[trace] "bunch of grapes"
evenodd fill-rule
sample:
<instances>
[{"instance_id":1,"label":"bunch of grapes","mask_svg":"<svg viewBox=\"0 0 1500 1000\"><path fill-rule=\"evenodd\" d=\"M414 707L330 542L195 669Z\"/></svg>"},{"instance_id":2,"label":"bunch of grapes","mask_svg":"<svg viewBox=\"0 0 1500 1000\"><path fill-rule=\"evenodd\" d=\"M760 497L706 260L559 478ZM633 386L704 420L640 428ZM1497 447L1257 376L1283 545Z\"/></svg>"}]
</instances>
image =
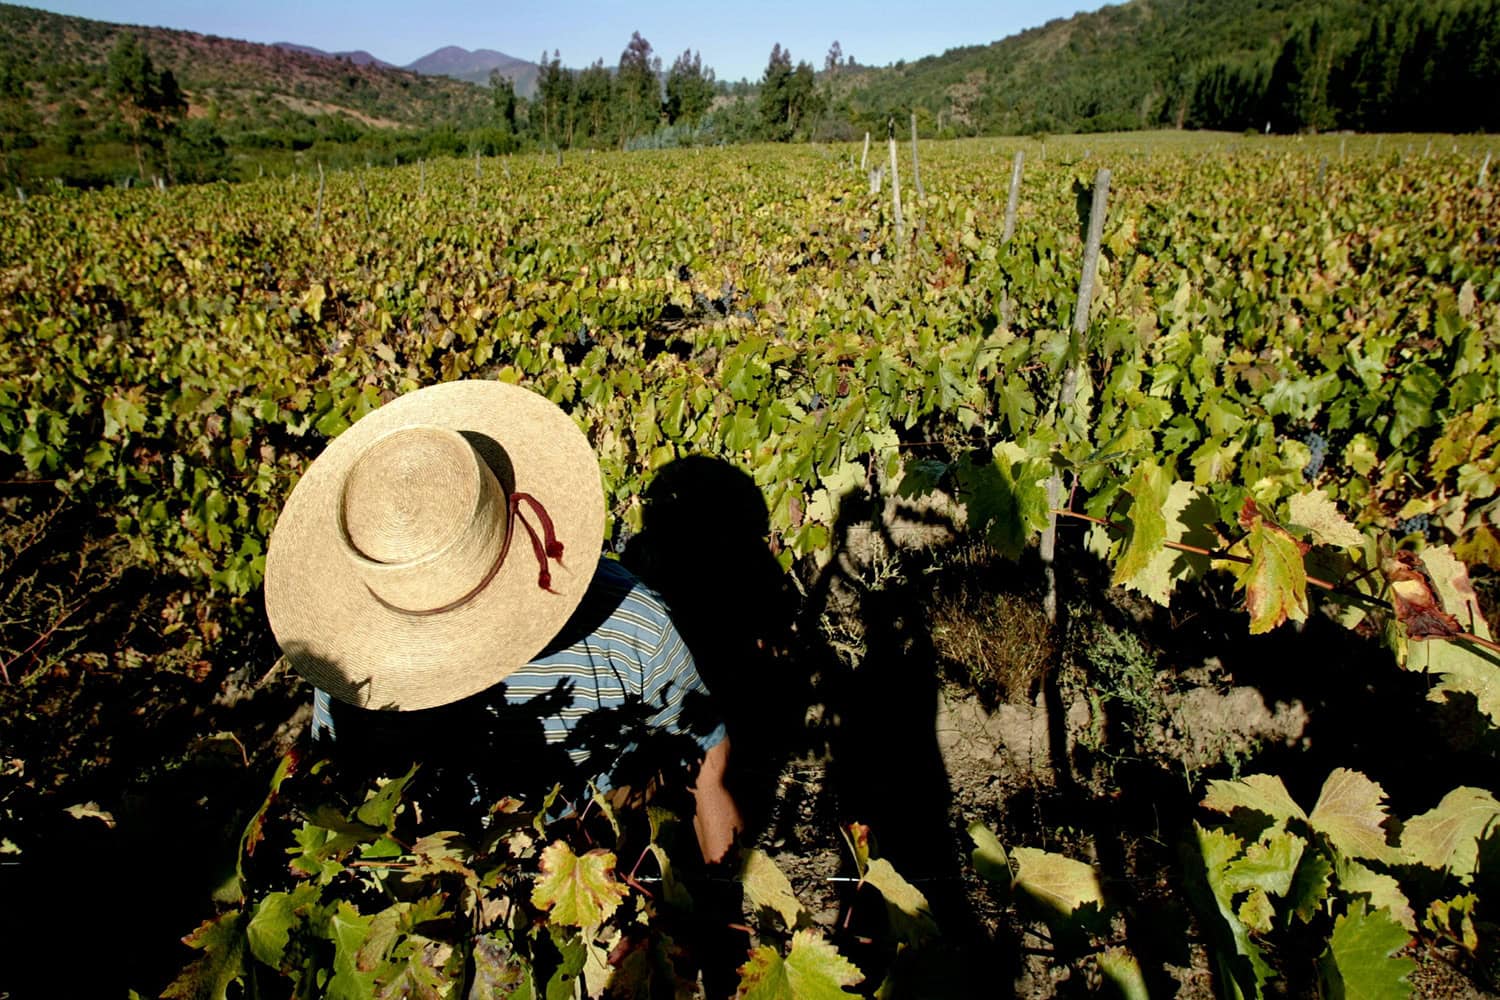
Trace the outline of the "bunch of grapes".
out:
<instances>
[{"instance_id":1,"label":"bunch of grapes","mask_svg":"<svg viewBox=\"0 0 1500 1000\"><path fill-rule=\"evenodd\" d=\"M1328 442L1322 435L1315 431L1311 431L1303 438L1303 443L1308 447L1310 454L1309 459L1303 470L1304 481L1310 483L1314 481L1322 470L1327 454Z\"/></svg>"},{"instance_id":2,"label":"bunch of grapes","mask_svg":"<svg viewBox=\"0 0 1500 1000\"><path fill-rule=\"evenodd\" d=\"M1413 534L1420 534L1426 537L1430 537L1431 525L1429 515L1425 514L1420 514L1398 521L1396 527L1397 533L1402 536Z\"/></svg>"}]
</instances>

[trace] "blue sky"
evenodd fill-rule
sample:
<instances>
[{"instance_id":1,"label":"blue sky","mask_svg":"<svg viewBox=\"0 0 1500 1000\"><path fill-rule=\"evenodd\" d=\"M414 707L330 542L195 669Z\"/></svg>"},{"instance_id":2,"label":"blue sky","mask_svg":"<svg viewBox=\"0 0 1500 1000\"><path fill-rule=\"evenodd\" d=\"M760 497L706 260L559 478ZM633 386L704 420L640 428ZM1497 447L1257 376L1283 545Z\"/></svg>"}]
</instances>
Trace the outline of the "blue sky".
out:
<instances>
[{"instance_id":1,"label":"blue sky","mask_svg":"<svg viewBox=\"0 0 1500 1000\"><path fill-rule=\"evenodd\" d=\"M330 50L363 49L400 66L444 45L496 49L534 62L543 50L559 49L565 66L582 66L600 58L614 66L634 30L639 30L667 65L686 48L696 49L722 80L759 79L774 42L820 68L830 44L837 38L845 53L874 66L914 59L960 45L985 44L1049 20L1102 6L1100 0L991 0L930 0L897 4L876 0L817 3L770 0L723 4L670 0L630 3L606 0L524 0L483 5L449 0L220 0L21 0L29 6L111 22L175 28L259 42L290 41Z\"/></svg>"}]
</instances>

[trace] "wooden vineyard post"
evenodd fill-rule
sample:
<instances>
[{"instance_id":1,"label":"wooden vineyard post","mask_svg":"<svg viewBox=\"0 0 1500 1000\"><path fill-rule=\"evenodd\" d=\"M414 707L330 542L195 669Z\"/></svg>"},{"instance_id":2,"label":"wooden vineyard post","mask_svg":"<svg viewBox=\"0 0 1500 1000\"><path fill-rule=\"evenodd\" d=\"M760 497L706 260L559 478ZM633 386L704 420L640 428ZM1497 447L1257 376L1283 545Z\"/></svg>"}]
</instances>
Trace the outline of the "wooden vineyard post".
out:
<instances>
[{"instance_id":1,"label":"wooden vineyard post","mask_svg":"<svg viewBox=\"0 0 1500 1000\"><path fill-rule=\"evenodd\" d=\"M477 148L474 152L474 179L477 185L481 179L481 168L479 151Z\"/></svg>"},{"instance_id":2,"label":"wooden vineyard post","mask_svg":"<svg viewBox=\"0 0 1500 1000\"><path fill-rule=\"evenodd\" d=\"M1324 191L1326 184L1326 177L1328 166L1328 156L1323 156L1320 161L1317 173L1317 189L1320 197Z\"/></svg>"},{"instance_id":3,"label":"wooden vineyard post","mask_svg":"<svg viewBox=\"0 0 1500 1000\"><path fill-rule=\"evenodd\" d=\"M318 167L319 183L315 216L315 229L320 232L323 207L325 180L324 172L320 160L317 165Z\"/></svg>"},{"instance_id":4,"label":"wooden vineyard post","mask_svg":"<svg viewBox=\"0 0 1500 1000\"><path fill-rule=\"evenodd\" d=\"M860 169L861 173L865 173L867 168L867 161L870 143L870 133L867 131L864 138L864 145L860 163Z\"/></svg>"},{"instance_id":5,"label":"wooden vineyard post","mask_svg":"<svg viewBox=\"0 0 1500 1000\"><path fill-rule=\"evenodd\" d=\"M868 171L869 187L869 193L872 195L879 195L882 183L884 168L878 166Z\"/></svg>"},{"instance_id":6,"label":"wooden vineyard post","mask_svg":"<svg viewBox=\"0 0 1500 1000\"><path fill-rule=\"evenodd\" d=\"M368 230L371 224L369 197L368 191L364 174L360 174L359 183L362 202L365 227Z\"/></svg>"},{"instance_id":7,"label":"wooden vineyard post","mask_svg":"<svg viewBox=\"0 0 1500 1000\"><path fill-rule=\"evenodd\" d=\"M1342 162L1346 157L1346 137L1341 135L1340 140L1339 157Z\"/></svg>"},{"instance_id":8,"label":"wooden vineyard post","mask_svg":"<svg viewBox=\"0 0 1500 1000\"><path fill-rule=\"evenodd\" d=\"M911 147L913 170L913 183L919 199L925 198L925 192L923 188L920 176L917 142L917 127L915 110L910 116L911 136Z\"/></svg>"},{"instance_id":9,"label":"wooden vineyard post","mask_svg":"<svg viewBox=\"0 0 1500 1000\"><path fill-rule=\"evenodd\" d=\"M1019 193L1023 169L1024 153L1018 150L1014 155L1012 172L1001 243L1005 245L1011 240L1014 234L1018 205Z\"/></svg>"},{"instance_id":10,"label":"wooden vineyard post","mask_svg":"<svg viewBox=\"0 0 1500 1000\"><path fill-rule=\"evenodd\" d=\"M425 160L419 161L419 187L418 194L419 200L425 196Z\"/></svg>"},{"instance_id":11,"label":"wooden vineyard post","mask_svg":"<svg viewBox=\"0 0 1500 1000\"><path fill-rule=\"evenodd\" d=\"M1110 174L1109 169L1101 168L1096 175L1089 218L1082 270L1072 325L1073 342L1079 355L1083 354L1083 342L1087 333L1107 202ZM1041 540L1040 552L1047 584L1043 607L1049 624L1055 624L1057 619L1057 592L1054 562L1056 537L1056 515L1052 514ZM1058 411L1059 422L1065 424L1069 418L1084 362L1080 359L1065 371L1059 392ZM1057 510L1063 502L1063 487L1060 473L1054 471L1047 484L1049 510Z\"/></svg>"},{"instance_id":12,"label":"wooden vineyard post","mask_svg":"<svg viewBox=\"0 0 1500 1000\"><path fill-rule=\"evenodd\" d=\"M1488 171L1492 156L1492 151L1487 151L1479 172L1477 183L1477 187L1484 187L1486 183Z\"/></svg>"},{"instance_id":13,"label":"wooden vineyard post","mask_svg":"<svg viewBox=\"0 0 1500 1000\"><path fill-rule=\"evenodd\" d=\"M888 134L890 170L892 178L892 201L898 247L904 240L904 225L900 193L900 189L896 142L894 138L894 123L893 118L889 123Z\"/></svg>"},{"instance_id":14,"label":"wooden vineyard post","mask_svg":"<svg viewBox=\"0 0 1500 1000\"><path fill-rule=\"evenodd\" d=\"M1001 242L1002 247L1008 244L1014 235L1024 158L1023 152L1019 150L1014 154L1011 181L1008 195L1006 212ZM1008 328L1013 314L1014 304L1006 288L1006 293L1002 296L1000 310L1002 325Z\"/></svg>"}]
</instances>

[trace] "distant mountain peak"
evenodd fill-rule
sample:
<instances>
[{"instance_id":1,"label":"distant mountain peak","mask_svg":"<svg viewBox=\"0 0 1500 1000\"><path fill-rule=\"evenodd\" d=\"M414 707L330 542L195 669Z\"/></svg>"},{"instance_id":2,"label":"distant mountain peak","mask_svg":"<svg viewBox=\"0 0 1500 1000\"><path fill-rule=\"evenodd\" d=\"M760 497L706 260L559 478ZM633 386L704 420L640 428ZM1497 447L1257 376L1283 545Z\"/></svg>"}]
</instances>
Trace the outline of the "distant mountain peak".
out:
<instances>
[{"instance_id":1,"label":"distant mountain peak","mask_svg":"<svg viewBox=\"0 0 1500 1000\"><path fill-rule=\"evenodd\" d=\"M536 64L496 50L482 48L471 51L455 44L439 48L407 65L405 69L421 74L445 76L476 83L486 83L492 71L498 71L513 81L519 94L529 95L533 89L539 68Z\"/></svg>"},{"instance_id":2,"label":"distant mountain peak","mask_svg":"<svg viewBox=\"0 0 1500 1000\"><path fill-rule=\"evenodd\" d=\"M285 41L273 43L273 47L285 50L332 59L344 59L356 65L369 65L381 68L396 68L393 64L385 61L364 50L341 51L332 53L310 46Z\"/></svg>"}]
</instances>

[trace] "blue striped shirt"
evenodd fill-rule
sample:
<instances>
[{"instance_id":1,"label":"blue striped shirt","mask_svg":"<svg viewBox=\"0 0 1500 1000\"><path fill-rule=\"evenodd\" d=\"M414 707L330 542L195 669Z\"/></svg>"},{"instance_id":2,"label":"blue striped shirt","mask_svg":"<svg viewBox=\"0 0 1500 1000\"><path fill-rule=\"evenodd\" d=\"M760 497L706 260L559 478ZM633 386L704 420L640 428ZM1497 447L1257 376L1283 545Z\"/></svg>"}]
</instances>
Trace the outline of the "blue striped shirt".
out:
<instances>
[{"instance_id":1,"label":"blue striped shirt","mask_svg":"<svg viewBox=\"0 0 1500 1000\"><path fill-rule=\"evenodd\" d=\"M472 759L480 756L535 758L538 739L546 744L553 765L562 764L555 751L563 751L575 774L592 780L602 791L618 783L635 784L662 766L662 749L685 765L725 739L725 728L708 706L708 691L661 597L614 560L601 559L594 577L576 612L547 649L496 686L453 705L416 712L372 712L334 703L324 690L315 691L312 738L332 740L341 728L358 727L377 741L434 748L435 741ZM656 757L642 762L641 773L621 773L622 762L641 751L651 743ZM476 794L487 782L470 775ZM532 762L545 768L549 762L538 759Z\"/></svg>"}]
</instances>

